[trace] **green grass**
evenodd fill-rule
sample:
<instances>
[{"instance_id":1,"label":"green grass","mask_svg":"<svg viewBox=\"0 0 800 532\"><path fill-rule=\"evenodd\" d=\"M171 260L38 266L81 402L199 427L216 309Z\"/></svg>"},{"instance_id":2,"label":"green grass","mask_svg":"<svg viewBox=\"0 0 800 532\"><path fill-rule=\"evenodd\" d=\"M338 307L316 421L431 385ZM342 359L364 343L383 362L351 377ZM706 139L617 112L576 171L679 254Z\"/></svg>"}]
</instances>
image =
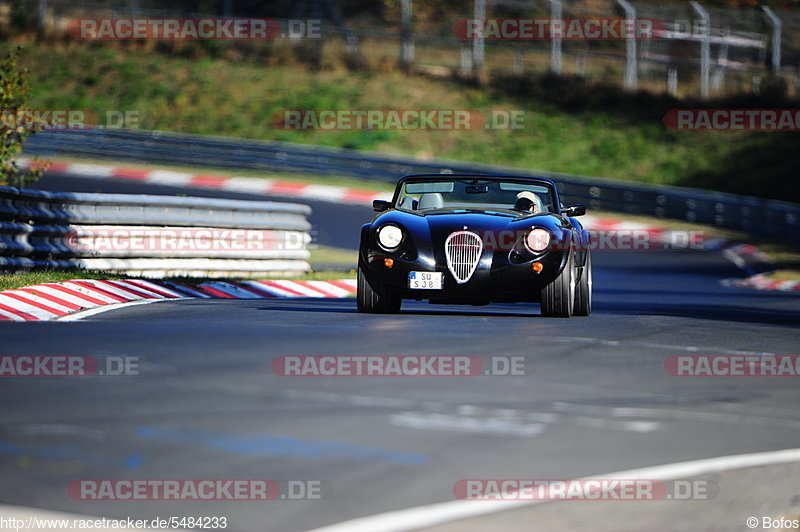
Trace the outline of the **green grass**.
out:
<instances>
[{"instance_id":1,"label":"green grass","mask_svg":"<svg viewBox=\"0 0 800 532\"><path fill-rule=\"evenodd\" d=\"M152 49L70 42L25 47L20 62L32 70L32 107L49 109L138 110L140 128L214 134L405 154L424 160L440 158L513 166L521 168L669 184L691 185L789 199L798 197L787 183L797 174L795 151L799 146L796 134L724 132L692 133L669 131L660 120L667 109L698 104L645 94L627 95L621 91L571 78L542 77L519 80L496 79L484 88L457 80L405 75L392 69L384 72L352 71L334 65L318 71L293 62L275 61L268 54L261 63L205 57L191 60L189 53L168 55ZM524 111L524 129L515 130L425 131L287 131L274 125L281 110L294 109L476 109L484 113ZM786 106L777 101L761 107ZM714 105L735 105L729 101Z\"/></svg>"},{"instance_id":2,"label":"green grass","mask_svg":"<svg viewBox=\"0 0 800 532\"><path fill-rule=\"evenodd\" d=\"M62 282L77 279L86 279L111 280L128 278L128 276L96 271L83 271L79 272L69 271L42 271L38 272L17 273L6 275L0 275L0 291L13 289L38 284L56 282Z\"/></svg>"},{"instance_id":3,"label":"green grass","mask_svg":"<svg viewBox=\"0 0 800 532\"><path fill-rule=\"evenodd\" d=\"M355 267L358 257L358 252L355 250L351 250L325 246L316 246L310 248L312 268L315 263L330 265L338 265Z\"/></svg>"}]
</instances>

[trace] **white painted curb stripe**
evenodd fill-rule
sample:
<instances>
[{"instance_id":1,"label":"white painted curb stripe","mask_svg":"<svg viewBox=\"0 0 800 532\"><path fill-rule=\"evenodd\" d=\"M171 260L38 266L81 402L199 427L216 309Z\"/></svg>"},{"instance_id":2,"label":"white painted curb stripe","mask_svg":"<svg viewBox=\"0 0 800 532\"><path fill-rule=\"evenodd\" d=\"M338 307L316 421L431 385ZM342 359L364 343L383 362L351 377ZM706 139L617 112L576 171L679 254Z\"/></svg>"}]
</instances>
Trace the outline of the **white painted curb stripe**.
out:
<instances>
[{"instance_id":1,"label":"white painted curb stripe","mask_svg":"<svg viewBox=\"0 0 800 532\"><path fill-rule=\"evenodd\" d=\"M65 292L53 286L46 284L41 285L35 285L30 287L66 301L84 308L92 308L98 306L98 304Z\"/></svg>"},{"instance_id":2,"label":"white painted curb stripe","mask_svg":"<svg viewBox=\"0 0 800 532\"><path fill-rule=\"evenodd\" d=\"M281 289L261 281L245 281L244 284L248 284L254 286L263 291L273 294L277 297L296 297L296 295L289 291Z\"/></svg>"},{"instance_id":3,"label":"white painted curb stripe","mask_svg":"<svg viewBox=\"0 0 800 532\"><path fill-rule=\"evenodd\" d=\"M28 321L23 318L22 317L7 311L0 309L0 316L4 316L12 321L17 321L21 322Z\"/></svg>"},{"instance_id":4,"label":"white painted curb stripe","mask_svg":"<svg viewBox=\"0 0 800 532\"><path fill-rule=\"evenodd\" d=\"M288 280L278 280L273 282L282 287L295 292L312 297L318 298L322 298L327 297L323 293L316 290L308 287L296 282Z\"/></svg>"},{"instance_id":5,"label":"white painted curb stripe","mask_svg":"<svg viewBox=\"0 0 800 532\"><path fill-rule=\"evenodd\" d=\"M105 302L107 304L114 304L119 303L119 301L99 292L100 291L91 290L85 287L74 282L68 281L69 282L60 283L65 287L94 298L101 301ZM125 298L129 300L134 298Z\"/></svg>"},{"instance_id":6,"label":"white painted curb stripe","mask_svg":"<svg viewBox=\"0 0 800 532\"><path fill-rule=\"evenodd\" d=\"M314 529L308 532L401 532L415 530L457 520L495 513L520 507L545 503L549 501L474 501L457 500L416 507L359 518L324 527ZM765 466L800 461L800 449L789 449L778 451L727 456L628 470L582 478L577 480L596 479L613 479L617 478L634 479L671 480L684 479L710 473L753 467Z\"/></svg>"},{"instance_id":7,"label":"white painted curb stripe","mask_svg":"<svg viewBox=\"0 0 800 532\"><path fill-rule=\"evenodd\" d=\"M63 305L44 298L22 290L10 290L2 293L3 294L13 294L21 298L24 298L31 301L66 313L73 312L72 308Z\"/></svg>"},{"instance_id":8,"label":"white painted curb stripe","mask_svg":"<svg viewBox=\"0 0 800 532\"><path fill-rule=\"evenodd\" d=\"M0 292L0 303L43 320L48 320L56 317L59 315L47 311L31 304L23 302L13 298L4 295Z\"/></svg>"}]
</instances>

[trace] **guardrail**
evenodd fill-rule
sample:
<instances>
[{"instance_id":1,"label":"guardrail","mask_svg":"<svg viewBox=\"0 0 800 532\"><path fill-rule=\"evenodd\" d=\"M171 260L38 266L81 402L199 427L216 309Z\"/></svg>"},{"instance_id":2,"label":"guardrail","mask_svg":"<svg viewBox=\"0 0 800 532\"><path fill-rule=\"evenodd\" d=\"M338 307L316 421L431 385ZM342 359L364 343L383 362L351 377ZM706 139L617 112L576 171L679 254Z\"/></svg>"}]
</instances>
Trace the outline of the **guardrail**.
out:
<instances>
[{"instance_id":1,"label":"guardrail","mask_svg":"<svg viewBox=\"0 0 800 532\"><path fill-rule=\"evenodd\" d=\"M297 273L309 270L307 246L310 240L308 216L312 210L305 204L144 195L61 193L0 187L0 269L16 271L30 269L82 269L110 271L150 277L179 276L227 277L251 277L268 273Z\"/></svg>"},{"instance_id":2,"label":"guardrail","mask_svg":"<svg viewBox=\"0 0 800 532\"><path fill-rule=\"evenodd\" d=\"M499 173L507 175L538 175L556 179L565 202L586 204L588 208L681 220L721 227L800 243L800 205L760 198L688 188L654 185L600 178L592 178L548 172L527 172L518 168L440 160L422 162L406 157L390 157L366 152L284 143L150 131L114 130L74 130L43 132L32 137L25 146L25 154L30 155L97 158L174 165L227 168L349 176L392 182L403 175L415 173Z\"/></svg>"}]
</instances>

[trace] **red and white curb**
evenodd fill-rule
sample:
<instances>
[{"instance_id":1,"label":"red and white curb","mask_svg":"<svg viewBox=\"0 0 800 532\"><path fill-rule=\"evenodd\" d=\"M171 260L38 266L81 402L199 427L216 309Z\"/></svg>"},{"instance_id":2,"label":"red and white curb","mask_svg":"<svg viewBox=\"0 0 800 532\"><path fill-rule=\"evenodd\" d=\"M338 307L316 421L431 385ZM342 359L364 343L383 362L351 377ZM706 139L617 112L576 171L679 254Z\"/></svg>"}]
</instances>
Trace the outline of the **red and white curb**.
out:
<instances>
[{"instance_id":1,"label":"red and white curb","mask_svg":"<svg viewBox=\"0 0 800 532\"><path fill-rule=\"evenodd\" d=\"M44 321L66 319L77 313L100 308L106 310L123 305L144 304L162 300L191 298L222 299L315 298L346 298L356 294L356 280L313 281L274 280L227 282L209 282L193 287L171 282L138 279L118 280L101 280L77 279L64 282L46 283L0 292L0 321Z\"/></svg>"},{"instance_id":2,"label":"red and white curb","mask_svg":"<svg viewBox=\"0 0 800 532\"><path fill-rule=\"evenodd\" d=\"M192 187L244 193L343 203L371 205L373 199L389 199L391 194L361 189L260 178L246 177L232 177L204 174L197 174L164 170L153 170L93 164L64 162L53 162L48 171L67 173L81 177L103 179L116 179L178 187ZM29 167L32 159L16 159L19 167Z\"/></svg>"}]
</instances>

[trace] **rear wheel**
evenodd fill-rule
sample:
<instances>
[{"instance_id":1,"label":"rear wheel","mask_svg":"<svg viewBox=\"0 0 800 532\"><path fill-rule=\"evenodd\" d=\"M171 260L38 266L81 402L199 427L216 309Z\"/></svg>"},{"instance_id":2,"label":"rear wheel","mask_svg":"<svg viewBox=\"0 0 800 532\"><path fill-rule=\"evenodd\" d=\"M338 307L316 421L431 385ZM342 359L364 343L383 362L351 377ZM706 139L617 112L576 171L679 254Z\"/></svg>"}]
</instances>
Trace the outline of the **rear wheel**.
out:
<instances>
[{"instance_id":1,"label":"rear wheel","mask_svg":"<svg viewBox=\"0 0 800 532\"><path fill-rule=\"evenodd\" d=\"M577 283L576 287L573 314L576 316L590 316L592 308L592 272L591 253L587 249L586 263L582 270L580 279Z\"/></svg>"},{"instance_id":2,"label":"rear wheel","mask_svg":"<svg viewBox=\"0 0 800 532\"><path fill-rule=\"evenodd\" d=\"M560 275L552 282L541 290L541 312L542 316L551 317L571 317L573 313L575 298L575 275L572 252L569 252L568 259L564 268Z\"/></svg>"},{"instance_id":3,"label":"rear wheel","mask_svg":"<svg viewBox=\"0 0 800 532\"><path fill-rule=\"evenodd\" d=\"M370 283L360 263L358 269L357 294L357 307L359 312L366 313L398 313L401 307L402 299L391 293L387 286L375 278Z\"/></svg>"}]
</instances>

